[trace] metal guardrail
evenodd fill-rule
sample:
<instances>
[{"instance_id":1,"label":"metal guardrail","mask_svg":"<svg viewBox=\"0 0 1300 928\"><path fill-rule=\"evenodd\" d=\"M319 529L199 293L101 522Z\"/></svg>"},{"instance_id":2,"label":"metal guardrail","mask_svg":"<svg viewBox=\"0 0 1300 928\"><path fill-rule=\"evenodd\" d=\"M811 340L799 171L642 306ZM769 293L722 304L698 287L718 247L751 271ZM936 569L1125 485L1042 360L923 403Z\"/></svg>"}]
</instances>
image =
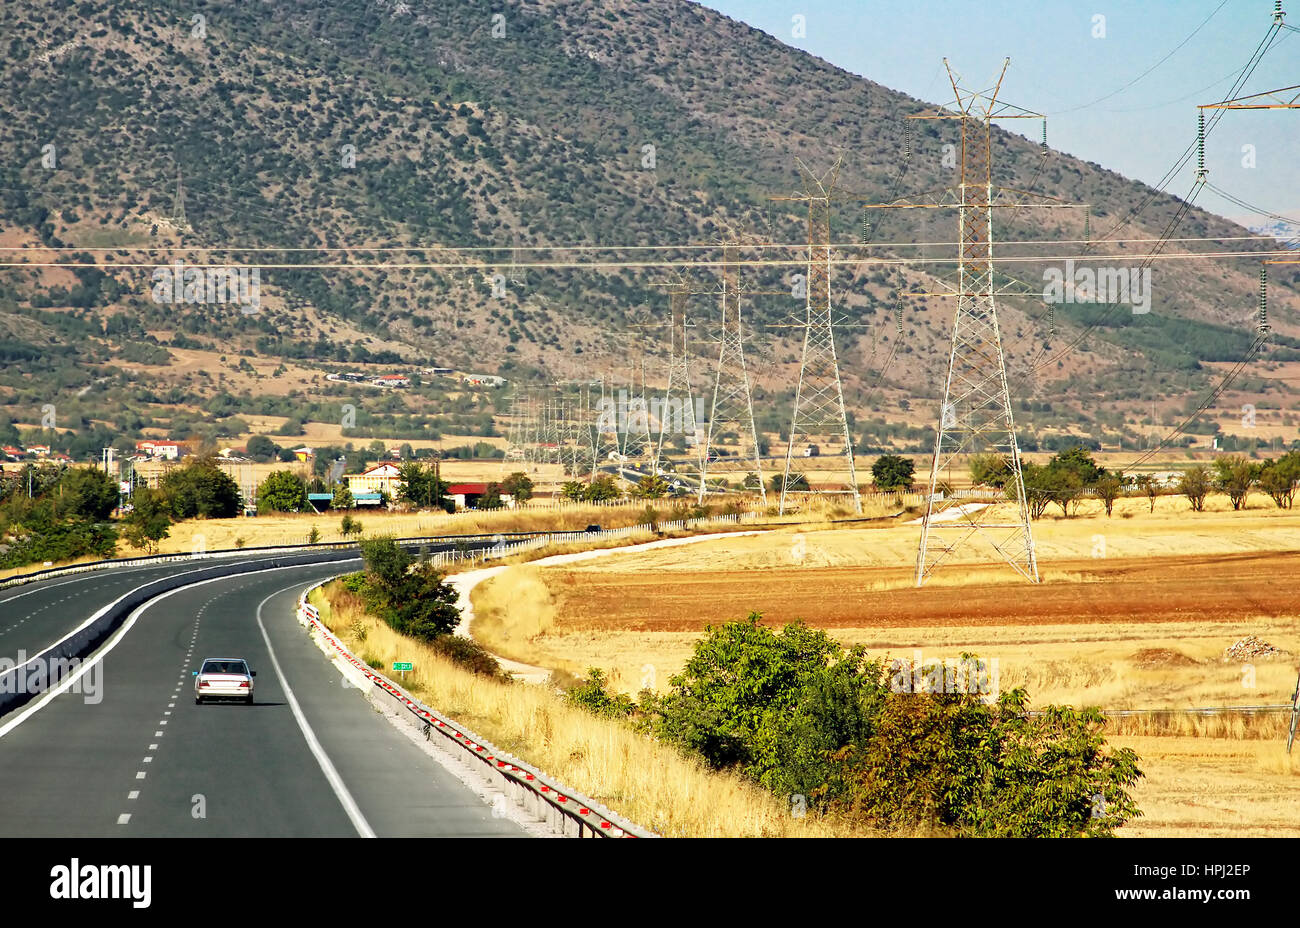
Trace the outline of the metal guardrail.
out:
<instances>
[{"instance_id":1,"label":"metal guardrail","mask_svg":"<svg viewBox=\"0 0 1300 928\"><path fill-rule=\"evenodd\" d=\"M0 590L40 580L121 567L136 567L173 562L245 557L254 557L260 554L287 554L312 551L347 550L359 549L359 541L321 542L312 544L273 545L195 552L108 559L58 567L45 568L0 581ZM625 537L633 533L653 530L651 526L644 524L595 532L578 531L564 532L507 532L428 536L416 536L394 539L405 547L435 544L453 544L497 543L507 539L548 538L547 543L571 543L598 538ZM757 513L722 515L657 524L660 531L699 527L703 524L748 521L758 517ZM455 563L459 558L451 557L437 563Z\"/></svg>"},{"instance_id":2,"label":"metal guardrail","mask_svg":"<svg viewBox=\"0 0 1300 928\"><path fill-rule=\"evenodd\" d=\"M409 716L408 720L420 730L428 741L436 734L445 738L445 745L455 747L484 765L488 772L497 778L519 807L524 807L563 834L578 837L659 837L655 833L633 823L568 786L559 783L535 767L501 750L472 731L414 698L401 687L360 660L320 621L318 610L307 602L308 590L303 593L299 603L299 620L333 648L339 657L372 683L376 694Z\"/></svg>"},{"instance_id":3,"label":"metal guardrail","mask_svg":"<svg viewBox=\"0 0 1300 928\"><path fill-rule=\"evenodd\" d=\"M331 556L332 551L294 554L268 560L257 559L196 569L176 576L164 577L143 583L97 610L72 632L34 656L0 674L0 715L24 704L46 692L47 669L54 666L66 667L73 658L86 658L117 629L135 608L159 594L208 579L276 568L328 563L337 560L349 560L348 552L339 552L337 557ZM41 680L40 687L28 685L31 680Z\"/></svg>"},{"instance_id":4,"label":"metal guardrail","mask_svg":"<svg viewBox=\"0 0 1300 928\"><path fill-rule=\"evenodd\" d=\"M302 592L299 603L299 621L320 634L352 668L364 675L400 712L407 712L428 740L436 732L487 766L500 779L519 807L530 806L532 812L566 835L573 831L575 837L659 837L653 832L638 826L516 757L509 755L468 729L417 700L398 685L360 660L320 621L318 610L306 601L311 591L324 585L325 580ZM449 551L434 556L435 563L478 562L566 542L622 537L640 533L695 529L714 524L734 524L758 517L756 513L723 515L632 526L596 532L545 532L512 544L499 544L474 552Z\"/></svg>"}]
</instances>

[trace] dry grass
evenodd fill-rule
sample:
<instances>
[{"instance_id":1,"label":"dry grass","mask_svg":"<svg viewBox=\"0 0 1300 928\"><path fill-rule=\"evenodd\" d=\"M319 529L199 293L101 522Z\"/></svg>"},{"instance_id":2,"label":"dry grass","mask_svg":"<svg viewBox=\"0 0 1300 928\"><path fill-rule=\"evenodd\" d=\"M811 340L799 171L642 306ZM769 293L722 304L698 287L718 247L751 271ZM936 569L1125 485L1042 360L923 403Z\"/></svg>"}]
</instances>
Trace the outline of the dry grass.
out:
<instances>
[{"instance_id":1,"label":"dry grass","mask_svg":"<svg viewBox=\"0 0 1300 928\"><path fill-rule=\"evenodd\" d=\"M514 510L472 511L449 514L438 512L418 512L410 513L354 510L349 514L362 523L364 536L391 535L402 537L447 534L580 530L592 522L611 529L641 522L641 509L581 506L562 508L527 508ZM343 513L332 512L325 514L281 514L225 519L194 519L176 524L160 547L159 553L187 553L194 550L200 539L207 550L236 547L236 539L242 538L246 546L305 543L313 527L319 531L321 542L345 541L339 527ZM119 549L125 557L139 554L122 542Z\"/></svg>"},{"instance_id":2,"label":"dry grass","mask_svg":"<svg viewBox=\"0 0 1300 928\"><path fill-rule=\"evenodd\" d=\"M1152 514L1145 499L1122 501L1111 520L1100 513L1034 523L1046 585L1020 598L1018 582L972 564L941 572L927 591L909 591L918 526L849 526L826 532L799 525L760 536L727 538L682 548L651 550L494 578L475 599L490 618L483 635L495 650L524 655L532 663L576 674L593 665L605 670L615 688L634 693L647 685L662 690L687 660L706 620L742 618L746 602L780 622L800 614L847 644L865 644L873 655L911 659L918 648L928 660L974 652L999 661L1001 690L1023 685L1036 705L1063 704L1138 709L1289 704L1296 679L1296 657L1249 663L1223 661L1224 648L1250 633L1300 655L1300 629L1286 592L1286 561L1300 545L1300 520L1256 496L1249 511L1232 512L1223 500L1202 514L1190 514L1182 498L1161 498ZM1300 834L1300 754L1285 755L1286 713L1198 716L1164 713L1110 719L1108 739L1138 749L1146 775L1136 794L1146 816L1124 830L1134 835ZM1058 619L1036 614L1051 586L1087 613ZM972 619L976 594L990 589L1009 604L1006 619ZM796 612L775 611L769 595L793 587ZM940 597L951 609L924 608L928 595ZM726 616L715 616L717 596L732 604ZM1101 535L1107 557L1094 558ZM601 622L586 614L597 607Z\"/></svg>"},{"instance_id":3,"label":"dry grass","mask_svg":"<svg viewBox=\"0 0 1300 928\"><path fill-rule=\"evenodd\" d=\"M635 821L666 836L719 837L810 837L856 833L821 818L794 818L782 800L733 775L714 772L676 750L637 733L622 723L601 719L568 704L552 688L503 683L475 675L394 631L364 612L359 600L336 581L310 596L326 625L363 659L388 665L397 660L413 661L415 669L406 675L405 686L426 702L492 742Z\"/></svg>"}]
</instances>

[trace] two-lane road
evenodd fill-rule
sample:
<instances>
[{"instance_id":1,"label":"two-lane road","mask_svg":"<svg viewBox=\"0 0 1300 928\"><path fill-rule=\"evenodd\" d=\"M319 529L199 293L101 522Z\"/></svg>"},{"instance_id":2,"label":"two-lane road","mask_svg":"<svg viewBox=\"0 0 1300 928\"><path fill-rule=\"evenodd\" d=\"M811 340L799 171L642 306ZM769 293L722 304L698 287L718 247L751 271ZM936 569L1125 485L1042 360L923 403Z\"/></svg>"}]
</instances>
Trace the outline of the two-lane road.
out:
<instances>
[{"instance_id":1,"label":"two-lane road","mask_svg":"<svg viewBox=\"0 0 1300 928\"><path fill-rule=\"evenodd\" d=\"M338 671L311 642L293 616L301 589L350 565L332 564L272 570L209 581L154 598L135 612L133 624L103 651L98 703L72 692L60 694L14 726L15 713L0 720L0 778L0 834L8 836L400 836L521 836L524 831L507 819L494 817L486 804L377 713L356 691L343 685ZM255 705L194 703L191 672L208 656L246 658L257 672Z\"/></svg>"}]
</instances>

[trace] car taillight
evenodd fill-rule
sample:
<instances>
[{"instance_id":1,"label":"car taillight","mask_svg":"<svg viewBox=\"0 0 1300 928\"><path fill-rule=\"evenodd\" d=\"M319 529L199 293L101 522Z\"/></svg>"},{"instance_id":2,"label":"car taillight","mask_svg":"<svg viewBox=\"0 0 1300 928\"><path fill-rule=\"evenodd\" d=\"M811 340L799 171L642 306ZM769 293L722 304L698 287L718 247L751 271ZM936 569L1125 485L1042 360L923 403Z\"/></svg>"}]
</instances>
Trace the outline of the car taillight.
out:
<instances>
[{"instance_id":1,"label":"car taillight","mask_svg":"<svg viewBox=\"0 0 1300 928\"><path fill-rule=\"evenodd\" d=\"M200 688L210 686L210 682L202 679L199 683Z\"/></svg>"},{"instance_id":2,"label":"car taillight","mask_svg":"<svg viewBox=\"0 0 1300 928\"><path fill-rule=\"evenodd\" d=\"M246 688L250 686L250 681L245 680L240 682L239 686L242 688Z\"/></svg>"}]
</instances>

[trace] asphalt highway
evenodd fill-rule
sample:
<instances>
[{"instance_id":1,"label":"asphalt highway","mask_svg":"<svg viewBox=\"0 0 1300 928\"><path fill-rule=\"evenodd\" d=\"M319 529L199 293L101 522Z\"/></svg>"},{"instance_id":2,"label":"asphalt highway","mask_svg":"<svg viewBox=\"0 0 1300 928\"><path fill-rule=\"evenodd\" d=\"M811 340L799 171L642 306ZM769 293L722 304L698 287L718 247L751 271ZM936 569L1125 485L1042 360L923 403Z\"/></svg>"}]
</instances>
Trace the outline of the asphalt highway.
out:
<instances>
[{"instance_id":1,"label":"asphalt highway","mask_svg":"<svg viewBox=\"0 0 1300 928\"><path fill-rule=\"evenodd\" d=\"M523 836L521 828L501 817L374 710L310 641L294 616L298 594L314 581L352 567L348 562L271 570L208 581L150 599L98 652L101 667L90 666L79 687L0 718L0 836L151 836L174 837L334 836ZM47 645L60 621L70 629L105 602L161 573L186 571L188 564L172 564L140 571L94 574L65 583L51 582L15 602L12 590L0 595L5 628L16 614L29 619L9 631L40 626ZM243 657L257 673L254 704L194 704L192 673L205 657Z\"/></svg>"}]
</instances>

